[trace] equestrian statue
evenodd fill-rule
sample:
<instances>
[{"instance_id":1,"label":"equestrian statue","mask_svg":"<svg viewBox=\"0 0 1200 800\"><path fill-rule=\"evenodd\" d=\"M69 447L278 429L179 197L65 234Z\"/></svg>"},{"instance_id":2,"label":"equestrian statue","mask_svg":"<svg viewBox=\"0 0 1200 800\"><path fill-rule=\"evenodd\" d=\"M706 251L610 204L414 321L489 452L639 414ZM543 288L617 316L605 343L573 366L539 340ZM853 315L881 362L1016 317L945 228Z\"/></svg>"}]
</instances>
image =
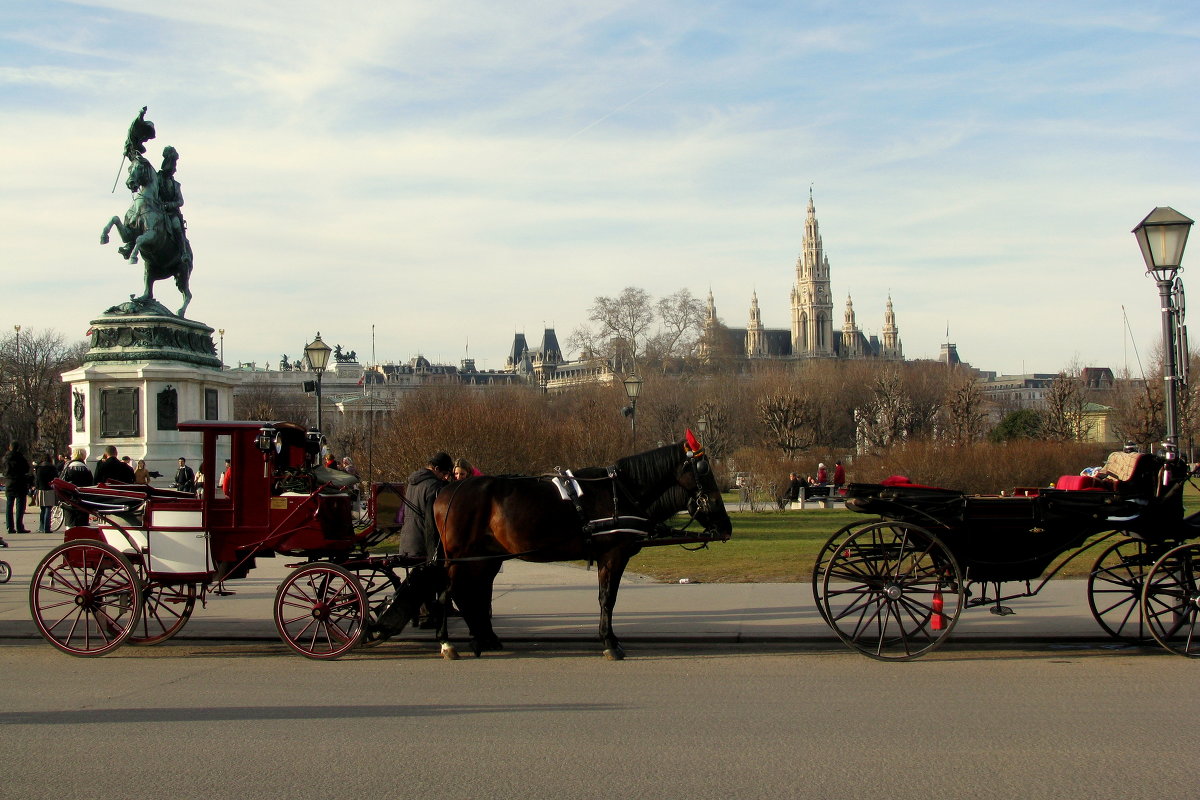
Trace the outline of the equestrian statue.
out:
<instances>
[{"instance_id":1,"label":"equestrian statue","mask_svg":"<svg viewBox=\"0 0 1200 800\"><path fill-rule=\"evenodd\" d=\"M124 156L130 163L125 184L132 194L132 204L123 218L113 216L102 231L101 244L108 244L110 230L115 227L124 243L117 251L131 264L137 264L140 257L144 263L144 295L130 300L136 306L154 306L153 287L156 282L172 276L184 302L176 314L182 319L192 296L188 285L193 262L191 247L186 235L186 224L180 211L183 201L180 185L174 178L179 155L174 147L166 146L161 167L157 172L145 157L145 142L156 137L153 122L144 119L147 108L143 107L137 118L131 123L125 144Z\"/></svg>"}]
</instances>

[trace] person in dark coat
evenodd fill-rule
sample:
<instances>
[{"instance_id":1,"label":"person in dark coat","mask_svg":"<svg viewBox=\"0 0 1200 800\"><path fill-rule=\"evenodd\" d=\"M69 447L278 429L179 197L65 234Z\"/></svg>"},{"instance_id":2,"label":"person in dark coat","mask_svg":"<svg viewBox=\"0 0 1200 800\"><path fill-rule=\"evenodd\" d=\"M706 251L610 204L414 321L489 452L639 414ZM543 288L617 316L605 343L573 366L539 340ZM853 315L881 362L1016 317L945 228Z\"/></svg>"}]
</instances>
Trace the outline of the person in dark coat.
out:
<instances>
[{"instance_id":1,"label":"person in dark coat","mask_svg":"<svg viewBox=\"0 0 1200 800\"><path fill-rule=\"evenodd\" d=\"M47 453L35 470L35 487L37 491L40 509L38 533L51 533L51 518L56 499L51 483L59 474L59 470L50 454Z\"/></svg>"},{"instance_id":2,"label":"person in dark coat","mask_svg":"<svg viewBox=\"0 0 1200 800\"><path fill-rule=\"evenodd\" d=\"M416 471L409 477L406 495L407 512L400 532L399 553L403 555L431 558L437 555L440 541L432 515L433 500L442 487L448 483L452 474L453 462L446 452L437 452L429 461L426 467Z\"/></svg>"},{"instance_id":3,"label":"person in dark coat","mask_svg":"<svg viewBox=\"0 0 1200 800\"><path fill-rule=\"evenodd\" d=\"M30 533L24 526L23 519L27 504L31 473L30 463L24 454L23 444L14 440L10 444L4 460L4 466L6 505L6 524L8 533ZM7 543L0 537L0 546L8 547Z\"/></svg>"},{"instance_id":4,"label":"person in dark coat","mask_svg":"<svg viewBox=\"0 0 1200 800\"><path fill-rule=\"evenodd\" d=\"M97 484L113 481L123 483L135 483L135 476L132 467L120 460L115 446L110 445L105 447L104 454L97 463L94 473L94 479Z\"/></svg>"}]
</instances>

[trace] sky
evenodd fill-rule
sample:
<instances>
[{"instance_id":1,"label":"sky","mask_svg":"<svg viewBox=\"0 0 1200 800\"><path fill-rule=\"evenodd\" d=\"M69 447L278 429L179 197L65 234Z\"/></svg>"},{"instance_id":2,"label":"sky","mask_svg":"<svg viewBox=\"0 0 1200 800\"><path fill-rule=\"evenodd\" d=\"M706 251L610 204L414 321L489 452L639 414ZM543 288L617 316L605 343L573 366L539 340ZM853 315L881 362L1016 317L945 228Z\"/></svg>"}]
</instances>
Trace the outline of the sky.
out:
<instances>
[{"instance_id":1,"label":"sky","mask_svg":"<svg viewBox=\"0 0 1200 800\"><path fill-rule=\"evenodd\" d=\"M548 325L564 344L596 299L635 285L660 298L685 287L701 300L711 291L724 324L744 328L755 291L767 328L786 328L810 190L830 263L836 327L851 295L860 329L878 335L890 294L906 357L935 359L947 337L972 366L1001 373L1052 372L1075 365L1147 369L1161 340L1159 301L1130 230L1157 205L1200 216L1200 5L1099 0L972 2L729 2L592 0L368 3L96 0L79 2L0 0L0 250L4 263L0 321L82 337L91 319L141 290L141 270L98 241L104 223L130 206L120 163L126 130L142 105L158 130L148 152L157 167L163 145L175 146L195 264L188 317L224 331L225 363L293 361L316 332L370 363L475 359L481 369L501 369L515 332L537 344ZM154 294L171 309L180 302L169 279ZM1200 257L1200 235L1183 265Z\"/></svg>"}]
</instances>

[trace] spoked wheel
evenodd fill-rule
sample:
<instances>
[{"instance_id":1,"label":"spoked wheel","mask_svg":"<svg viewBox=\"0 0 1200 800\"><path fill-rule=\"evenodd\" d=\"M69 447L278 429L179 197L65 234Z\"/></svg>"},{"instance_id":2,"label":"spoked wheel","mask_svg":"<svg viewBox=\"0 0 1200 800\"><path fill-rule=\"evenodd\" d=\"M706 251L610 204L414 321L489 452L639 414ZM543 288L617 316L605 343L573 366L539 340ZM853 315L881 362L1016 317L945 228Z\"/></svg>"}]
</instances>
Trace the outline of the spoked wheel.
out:
<instances>
[{"instance_id":1,"label":"spoked wheel","mask_svg":"<svg viewBox=\"0 0 1200 800\"><path fill-rule=\"evenodd\" d=\"M7 583L11 578L12 573L11 566L7 561L0 561L0 584Z\"/></svg>"},{"instance_id":2,"label":"spoked wheel","mask_svg":"<svg viewBox=\"0 0 1200 800\"><path fill-rule=\"evenodd\" d=\"M912 660L933 650L945 640L957 621L962 606L961 573L954 557L940 540L929 531L908 523L878 522L851 534L831 555L822 580L819 604L827 622L842 641L865 655L882 660Z\"/></svg>"},{"instance_id":3,"label":"spoked wheel","mask_svg":"<svg viewBox=\"0 0 1200 800\"><path fill-rule=\"evenodd\" d=\"M1133 643L1147 643L1152 641L1152 636L1144 618L1142 600L1147 574L1162 551L1162 547L1154 548L1141 540L1126 538L1112 544L1099 555L1092 568L1087 585L1087 596L1092 615L1101 627L1114 638Z\"/></svg>"},{"instance_id":4,"label":"spoked wheel","mask_svg":"<svg viewBox=\"0 0 1200 800\"><path fill-rule=\"evenodd\" d=\"M65 511L63 507L59 505L55 505L50 516L50 532L56 532L62 529L65 519Z\"/></svg>"},{"instance_id":5,"label":"spoked wheel","mask_svg":"<svg viewBox=\"0 0 1200 800\"><path fill-rule=\"evenodd\" d=\"M282 639L299 654L316 659L336 659L357 645L363 637L369 613L366 594L355 575L339 565L328 563L314 563L298 569L281 584L277 593L274 613L276 625Z\"/></svg>"},{"instance_id":6,"label":"spoked wheel","mask_svg":"<svg viewBox=\"0 0 1200 800\"><path fill-rule=\"evenodd\" d=\"M1142 608L1150 633L1159 644L1177 654L1195 658L1200 656L1200 587L1197 580L1196 568L1200 553L1200 544L1186 544L1168 551L1156 562L1147 575L1142 598Z\"/></svg>"},{"instance_id":7,"label":"spoked wheel","mask_svg":"<svg viewBox=\"0 0 1200 800\"><path fill-rule=\"evenodd\" d=\"M127 642L132 645L149 645L161 643L171 638L182 629L190 617L194 609L196 594L196 587L194 583L182 584L165 584L152 581L145 584L143 588L143 608L140 620Z\"/></svg>"},{"instance_id":8,"label":"spoked wheel","mask_svg":"<svg viewBox=\"0 0 1200 800\"><path fill-rule=\"evenodd\" d=\"M853 522L843 527L833 534L823 545L816 557L812 576L811 587L816 608L824 620L828 622L825 612L824 604L821 600L821 591L824 574L832 555L836 552L839 546L843 543L855 532L870 525L883 521L878 518Z\"/></svg>"},{"instance_id":9,"label":"spoked wheel","mask_svg":"<svg viewBox=\"0 0 1200 800\"><path fill-rule=\"evenodd\" d=\"M42 560L31 579L30 606L33 619L43 637L58 649L75 656L101 656L117 648L131 636L140 618L142 603L140 579L127 558L106 543L88 540L77 540L57 546Z\"/></svg>"},{"instance_id":10,"label":"spoked wheel","mask_svg":"<svg viewBox=\"0 0 1200 800\"><path fill-rule=\"evenodd\" d=\"M385 609L401 587L402 581L392 570L374 566L352 569L363 589L367 602L368 622L360 642L360 647L372 647L385 640L376 626L379 614Z\"/></svg>"}]
</instances>

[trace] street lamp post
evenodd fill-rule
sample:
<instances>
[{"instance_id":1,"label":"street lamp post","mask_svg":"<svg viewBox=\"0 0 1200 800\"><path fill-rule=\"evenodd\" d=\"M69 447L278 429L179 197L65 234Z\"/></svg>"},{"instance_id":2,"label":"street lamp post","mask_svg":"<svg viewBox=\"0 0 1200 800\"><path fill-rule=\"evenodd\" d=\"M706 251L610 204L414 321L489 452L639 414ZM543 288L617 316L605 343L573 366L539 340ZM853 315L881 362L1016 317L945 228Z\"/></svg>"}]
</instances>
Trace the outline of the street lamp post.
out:
<instances>
[{"instance_id":1,"label":"street lamp post","mask_svg":"<svg viewBox=\"0 0 1200 800\"><path fill-rule=\"evenodd\" d=\"M1185 341L1182 324L1183 310L1183 285L1177 274L1181 269L1182 257L1193 220L1168 207L1157 207L1133 229L1143 256L1148 274L1152 275L1158 285L1162 315L1163 350L1166 359L1164 379L1165 389L1166 440L1164 446L1168 458L1175 458L1178 447L1178 393L1182 378L1179 367L1179 358L1187 359L1188 353L1180 351L1181 341Z\"/></svg>"},{"instance_id":2,"label":"street lamp post","mask_svg":"<svg viewBox=\"0 0 1200 800\"><path fill-rule=\"evenodd\" d=\"M219 359L220 357L221 368L224 369L224 351L223 344L225 329L221 328L218 332L219 333L220 347L220 352Z\"/></svg>"},{"instance_id":3,"label":"street lamp post","mask_svg":"<svg viewBox=\"0 0 1200 800\"><path fill-rule=\"evenodd\" d=\"M322 377L328 363L329 356L332 350L321 338L321 333L317 332L316 338L304 348L310 367L316 374L317 431L322 431Z\"/></svg>"},{"instance_id":4,"label":"street lamp post","mask_svg":"<svg viewBox=\"0 0 1200 800\"><path fill-rule=\"evenodd\" d=\"M629 410L629 415L631 419L631 428L633 440L636 444L636 403L642 388L643 380L635 374L631 374L624 379L624 386L627 397L630 403Z\"/></svg>"},{"instance_id":5,"label":"street lamp post","mask_svg":"<svg viewBox=\"0 0 1200 800\"><path fill-rule=\"evenodd\" d=\"M696 422L697 433L699 433L701 442L703 444L705 436L709 426L709 423L706 417L702 416Z\"/></svg>"}]
</instances>

